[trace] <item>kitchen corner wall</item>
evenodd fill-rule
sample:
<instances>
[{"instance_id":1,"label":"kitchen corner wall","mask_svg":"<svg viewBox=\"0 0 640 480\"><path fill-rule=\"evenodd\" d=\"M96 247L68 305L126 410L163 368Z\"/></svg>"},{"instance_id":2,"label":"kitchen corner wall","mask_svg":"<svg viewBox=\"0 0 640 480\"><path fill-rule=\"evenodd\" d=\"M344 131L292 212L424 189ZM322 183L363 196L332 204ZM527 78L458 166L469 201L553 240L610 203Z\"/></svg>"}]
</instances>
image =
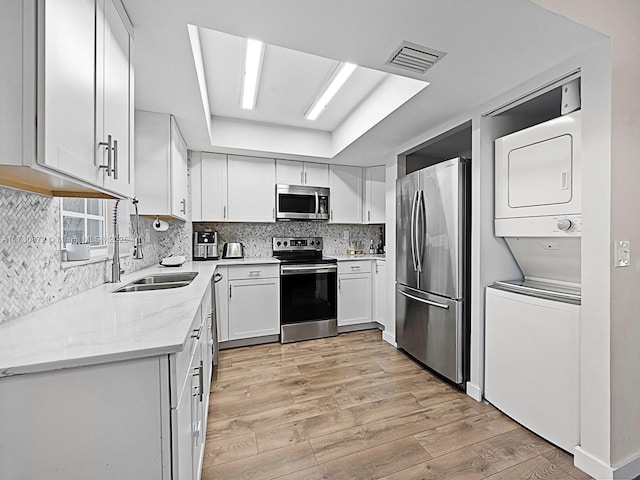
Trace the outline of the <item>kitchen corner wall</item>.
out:
<instances>
[{"instance_id":1,"label":"kitchen corner wall","mask_svg":"<svg viewBox=\"0 0 640 480\"><path fill-rule=\"evenodd\" d=\"M104 283L111 278L111 260L75 266L62 265L60 253L60 199L0 187L0 323ZM130 255L120 260L126 274L154 264L169 254L191 256L191 222L170 221L169 231L157 232L152 229L152 219L140 218L140 227L142 234L144 259L135 261ZM150 242L144 242L146 229L150 231ZM128 238L133 238L132 221Z\"/></svg>"},{"instance_id":2,"label":"kitchen corner wall","mask_svg":"<svg viewBox=\"0 0 640 480\"><path fill-rule=\"evenodd\" d=\"M358 240L362 241L363 247L368 253L370 239L377 247L382 231L383 225L330 224L315 222L279 222L275 223L193 223L193 231L217 231L220 248L226 242L241 242L245 246L245 257L270 257L272 253L272 237L316 236L323 237L323 252L327 255L345 255L349 246L349 241ZM349 240L344 240L344 232L348 232Z\"/></svg>"}]
</instances>

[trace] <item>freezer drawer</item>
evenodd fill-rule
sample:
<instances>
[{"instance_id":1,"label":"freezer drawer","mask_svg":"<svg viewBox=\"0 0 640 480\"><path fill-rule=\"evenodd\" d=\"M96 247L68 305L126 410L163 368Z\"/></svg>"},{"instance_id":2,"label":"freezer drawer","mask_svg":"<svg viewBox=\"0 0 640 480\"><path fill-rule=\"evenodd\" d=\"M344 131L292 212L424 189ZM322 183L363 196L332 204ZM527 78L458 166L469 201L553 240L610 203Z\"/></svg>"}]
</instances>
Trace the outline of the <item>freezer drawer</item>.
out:
<instances>
[{"instance_id":1,"label":"freezer drawer","mask_svg":"<svg viewBox=\"0 0 640 480\"><path fill-rule=\"evenodd\" d=\"M580 306L487 287L486 291L485 342L485 398L496 407L523 425L547 440L570 452L579 443L579 359L578 355Z\"/></svg>"},{"instance_id":2,"label":"freezer drawer","mask_svg":"<svg viewBox=\"0 0 640 480\"><path fill-rule=\"evenodd\" d=\"M396 338L398 346L415 358L430 368L458 384L463 382L463 303L434 295L404 286L398 285L396 291Z\"/></svg>"}]
</instances>

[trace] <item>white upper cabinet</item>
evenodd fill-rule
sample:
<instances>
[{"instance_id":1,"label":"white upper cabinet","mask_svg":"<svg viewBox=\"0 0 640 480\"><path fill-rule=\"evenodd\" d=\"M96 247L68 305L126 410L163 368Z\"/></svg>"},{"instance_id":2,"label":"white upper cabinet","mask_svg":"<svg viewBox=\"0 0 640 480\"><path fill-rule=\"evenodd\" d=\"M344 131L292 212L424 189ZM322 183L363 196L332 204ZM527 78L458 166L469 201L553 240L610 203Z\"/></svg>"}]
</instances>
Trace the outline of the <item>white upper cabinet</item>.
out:
<instances>
[{"instance_id":1,"label":"white upper cabinet","mask_svg":"<svg viewBox=\"0 0 640 480\"><path fill-rule=\"evenodd\" d=\"M133 97L133 77L131 63L133 29L120 0L49 0L38 2L0 2L0 61L3 66L0 76L3 92L0 126L4 134L0 155L0 184L51 195L130 196L132 192L131 124ZM18 172L14 167L29 167Z\"/></svg>"},{"instance_id":2,"label":"white upper cabinet","mask_svg":"<svg viewBox=\"0 0 640 480\"><path fill-rule=\"evenodd\" d=\"M275 159L229 155L227 164L228 180L227 186L228 190L228 220L235 222L275 222L275 196L276 172Z\"/></svg>"},{"instance_id":3,"label":"white upper cabinet","mask_svg":"<svg viewBox=\"0 0 640 480\"><path fill-rule=\"evenodd\" d=\"M113 0L104 0L104 21L98 21L97 71L102 70L102 76L97 76L96 93L96 107L97 111L96 124L96 157L99 165L109 165L109 140L111 140L111 171L106 170L105 187L131 196L133 192L133 171L130 161L132 157L132 124L130 112L132 108L131 95L133 88L130 61L130 36Z\"/></svg>"},{"instance_id":4,"label":"white upper cabinet","mask_svg":"<svg viewBox=\"0 0 640 480\"><path fill-rule=\"evenodd\" d=\"M325 164L284 160L276 159L276 175L278 184L293 185L304 185L320 187L329 187L329 165Z\"/></svg>"},{"instance_id":5,"label":"white upper cabinet","mask_svg":"<svg viewBox=\"0 0 640 480\"><path fill-rule=\"evenodd\" d=\"M136 111L135 124L136 139L135 148L136 155L135 174L136 179L135 190L136 196L140 202L139 211L141 215L168 217L183 220L187 220L187 149L174 117L170 115L143 111Z\"/></svg>"},{"instance_id":6,"label":"white upper cabinet","mask_svg":"<svg viewBox=\"0 0 640 480\"><path fill-rule=\"evenodd\" d=\"M379 224L385 222L385 207L386 185L386 177L385 166L377 166L365 168L365 189L364 223L369 224Z\"/></svg>"},{"instance_id":7,"label":"white upper cabinet","mask_svg":"<svg viewBox=\"0 0 640 480\"><path fill-rule=\"evenodd\" d=\"M336 223L353 224L362 223L362 199L363 181L362 168L349 166L330 165L330 223Z\"/></svg>"},{"instance_id":8,"label":"white upper cabinet","mask_svg":"<svg viewBox=\"0 0 640 480\"><path fill-rule=\"evenodd\" d=\"M102 181L103 175L95 161L94 122L97 118L95 105L96 95L95 89L96 69L96 27L95 0L55 0L40 7L44 14L41 27L44 31L43 53L40 60L44 65L43 86L44 100L42 105L44 113L44 155L38 159L39 163L96 184Z\"/></svg>"},{"instance_id":9,"label":"white upper cabinet","mask_svg":"<svg viewBox=\"0 0 640 480\"><path fill-rule=\"evenodd\" d=\"M223 154L203 152L192 152L191 163L192 195L192 221L220 222L227 220L227 156Z\"/></svg>"}]
</instances>

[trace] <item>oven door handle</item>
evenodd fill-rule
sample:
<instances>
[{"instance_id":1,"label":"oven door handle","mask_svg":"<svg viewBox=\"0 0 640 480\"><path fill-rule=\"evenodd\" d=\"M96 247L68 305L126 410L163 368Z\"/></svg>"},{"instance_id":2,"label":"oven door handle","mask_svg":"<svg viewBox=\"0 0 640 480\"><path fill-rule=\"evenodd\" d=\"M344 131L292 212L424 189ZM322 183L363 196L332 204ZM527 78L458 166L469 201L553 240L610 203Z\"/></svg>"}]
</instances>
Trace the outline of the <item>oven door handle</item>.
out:
<instances>
[{"instance_id":1,"label":"oven door handle","mask_svg":"<svg viewBox=\"0 0 640 480\"><path fill-rule=\"evenodd\" d=\"M327 273L332 273L337 272L337 266L333 265L325 266L311 266L281 266L281 275L285 276L290 275L314 274Z\"/></svg>"},{"instance_id":2,"label":"oven door handle","mask_svg":"<svg viewBox=\"0 0 640 480\"><path fill-rule=\"evenodd\" d=\"M319 198L317 190L315 193L315 212L316 218L319 212Z\"/></svg>"}]
</instances>

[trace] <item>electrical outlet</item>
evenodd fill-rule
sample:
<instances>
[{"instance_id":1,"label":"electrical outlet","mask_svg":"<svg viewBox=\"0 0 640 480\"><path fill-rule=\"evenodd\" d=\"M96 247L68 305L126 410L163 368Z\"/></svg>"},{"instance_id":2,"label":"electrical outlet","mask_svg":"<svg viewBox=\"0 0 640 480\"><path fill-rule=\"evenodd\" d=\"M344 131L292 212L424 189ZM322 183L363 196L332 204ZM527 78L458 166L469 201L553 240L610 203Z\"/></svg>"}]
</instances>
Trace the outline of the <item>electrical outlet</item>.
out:
<instances>
[{"instance_id":1,"label":"electrical outlet","mask_svg":"<svg viewBox=\"0 0 640 480\"><path fill-rule=\"evenodd\" d=\"M148 228L146 228L145 231L145 241L146 243L150 243L151 239L150 233L150 229Z\"/></svg>"},{"instance_id":2,"label":"electrical outlet","mask_svg":"<svg viewBox=\"0 0 640 480\"><path fill-rule=\"evenodd\" d=\"M349 241L349 231L347 230L346 229L343 233L343 238L345 241Z\"/></svg>"},{"instance_id":3,"label":"electrical outlet","mask_svg":"<svg viewBox=\"0 0 640 480\"><path fill-rule=\"evenodd\" d=\"M614 255L614 267L626 267L630 265L630 241L616 241L614 249L615 250Z\"/></svg>"}]
</instances>

